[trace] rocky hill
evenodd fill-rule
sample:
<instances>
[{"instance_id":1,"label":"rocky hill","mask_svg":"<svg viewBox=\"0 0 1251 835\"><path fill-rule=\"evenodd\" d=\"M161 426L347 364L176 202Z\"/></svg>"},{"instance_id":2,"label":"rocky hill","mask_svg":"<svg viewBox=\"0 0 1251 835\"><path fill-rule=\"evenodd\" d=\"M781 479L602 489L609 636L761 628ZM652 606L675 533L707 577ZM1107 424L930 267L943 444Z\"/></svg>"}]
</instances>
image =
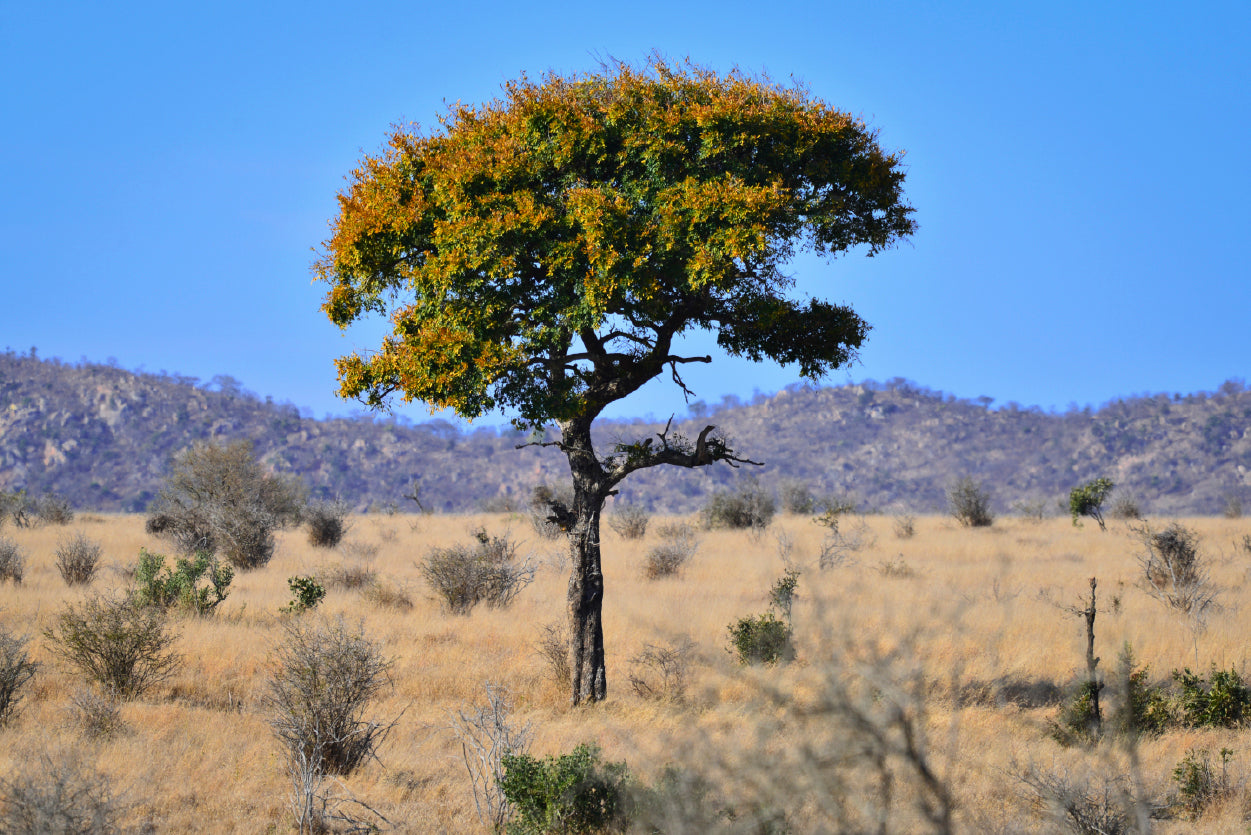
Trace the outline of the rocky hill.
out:
<instances>
[{"instance_id":1,"label":"rocky hill","mask_svg":"<svg viewBox=\"0 0 1251 835\"><path fill-rule=\"evenodd\" d=\"M813 492L853 497L865 508L941 509L945 488L956 476L969 475L986 484L1001 512L1017 501L1046 500L1051 510L1075 483L1106 474L1154 514L1218 513L1231 498L1251 502L1251 393L1240 382L1227 382L1214 393L1164 394L1115 400L1099 408L1057 413L957 399L898 379L887 383L825 388L795 387L745 404L728 397L715 407L696 402L677 429L692 437L708 422L718 426L743 454L767 465L734 470L722 465L697 471L662 468L635 474L624 483L621 498L673 513L701 507L708 494L748 475L777 490L784 482L805 483ZM402 497L417 485L427 506L443 512L518 505L536 482L559 483L566 468L558 452L537 447L515 448L528 439L513 430L487 427L464 431L443 420L418 423L365 417L318 420L302 416L297 408L246 392L229 376L204 383L177 375L138 373L92 363L71 364L11 353L0 354L0 489L60 493L81 509L140 511L154 497L173 454L196 440L248 438L267 466L304 477L314 496L340 496L360 508L408 504ZM598 424L597 444L633 440L664 428L640 421Z\"/></svg>"}]
</instances>

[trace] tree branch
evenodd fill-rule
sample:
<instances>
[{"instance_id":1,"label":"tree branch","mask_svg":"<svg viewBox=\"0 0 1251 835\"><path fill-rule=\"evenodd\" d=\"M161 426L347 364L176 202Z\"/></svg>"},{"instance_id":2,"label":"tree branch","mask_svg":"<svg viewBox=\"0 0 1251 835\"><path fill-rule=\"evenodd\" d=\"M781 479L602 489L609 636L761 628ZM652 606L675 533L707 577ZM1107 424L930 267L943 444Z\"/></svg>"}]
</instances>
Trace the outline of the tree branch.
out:
<instances>
[{"instance_id":1,"label":"tree branch","mask_svg":"<svg viewBox=\"0 0 1251 835\"><path fill-rule=\"evenodd\" d=\"M616 485L633 471L666 464L688 468L700 467L723 461L735 468L744 463L763 467L763 463L740 457L733 452L724 438L712 434L716 427L708 424L700 432L693 444L681 434L671 432L673 417L671 416L664 430L658 433L659 446L652 437L630 444L616 444L613 451L602 462L610 485Z\"/></svg>"}]
</instances>

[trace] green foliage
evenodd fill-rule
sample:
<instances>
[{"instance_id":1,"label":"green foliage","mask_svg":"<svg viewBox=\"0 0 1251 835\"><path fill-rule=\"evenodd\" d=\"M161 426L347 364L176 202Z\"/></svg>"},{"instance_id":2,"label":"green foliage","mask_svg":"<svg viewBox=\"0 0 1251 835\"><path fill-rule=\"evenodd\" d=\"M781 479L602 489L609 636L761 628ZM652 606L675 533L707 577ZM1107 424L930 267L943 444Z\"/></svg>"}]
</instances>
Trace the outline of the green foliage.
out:
<instances>
[{"instance_id":1,"label":"green foliage","mask_svg":"<svg viewBox=\"0 0 1251 835\"><path fill-rule=\"evenodd\" d=\"M1238 727L1251 713L1251 691L1234 668L1224 672L1213 666L1208 680L1188 669L1173 672L1173 678L1180 688L1177 703L1180 722L1189 727Z\"/></svg>"},{"instance_id":2,"label":"green foliage","mask_svg":"<svg viewBox=\"0 0 1251 835\"><path fill-rule=\"evenodd\" d=\"M351 177L317 272L330 287L322 309L341 328L366 315L390 315L395 330L371 356L347 356L337 362L342 395L379 405L393 392L474 418L497 407L516 409L522 425L592 416L682 359L669 354L673 338L691 330L714 330L721 348L733 355L798 364L800 375L815 379L853 358L868 328L850 308L783 295L794 283L784 268L799 244L831 256L862 245L872 254L913 233L912 209L902 201L903 158L883 152L864 122L815 100L807 90L731 72L723 76L693 65L673 66L656 57L641 69L613 62L602 73L507 82L504 97L479 106L457 103L429 136L396 129L381 156L365 159Z\"/></svg>"},{"instance_id":3,"label":"green foliage","mask_svg":"<svg viewBox=\"0 0 1251 835\"><path fill-rule=\"evenodd\" d=\"M985 487L977 483L970 476L964 476L951 484L947 490L947 497L949 512L963 527L988 527L992 525L994 517L990 509L990 496Z\"/></svg>"},{"instance_id":4,"label":"green foliage","mask_svg":"<svg viewBox=\"0 0 1251 835\"><path fill-rule=\"evenodd\" d=\"M1233 790L1228 771L1228 765L1234 753L1232 749L1222 748L1220 752L1220 769L1219 774L1213 766L1210 753L1205 749L1190 749L1173 771L1173 778L1178 787L1180 804L1192 819L1198 819L1212 803L1229 796Z\"/></svg>"},{"instance_id":5,"label":"green foliage","mask_svg":"<svg viewBox=\"0 0 1251 835\"><path fill-rule=\"evenodd\" d=\"M599 746L583 743L567 754L538 759L525 754L506 754L500 759L504 772L499 786L514 810L515 818L505 827L509 835L573 835L610 831L624 831L630 820L629 774L625 762L602 763Z\"/></svg>"},{"instance_id":6,"label":"green foliage","mask_svg":"<svg viewBox=\"0 0 1251 835\"><path fill-rule=\"evenodd\" d=\"M322 601L326 594L326 589L314 577L306 576L293 576L288 579L288 586L294 598L280 611L293 614L300 614L314 608Z\"/></svg>"},{"instance_id":7,"label":"green foliage","mask_svg":"<svg viewBox=\"0 0 1251 835\"><path fill-rule=\"evenodd\" d=\"M140 695L172 675L181 664L181 657L171 649L178 636L169 631L165 611L158 607L139 605L131 596L111 597L94 596L77 605L68 604L57 617L55 625L44 631L50 651L81 671L92 681L123 698Z\"/></svg>"},{"instance_id":8,"label":"green foliage","mask_svg":"<svg viewBox=\"0 0 1251 835\"><path fill-rule=\"evenodd\" d=\"M1148 666L1136 667L1131 646L1127 642L1121 652L1118 665L1123 689L1121 706L1113 718L1113 727L1117 732L1130 735L1162 733L1174 720L1172 701L1166 691L1150 683Z\"/></svg>"},{"instance_id":9,"label":"green foliage","mask_svg":"<svg viewBox=\"0 0 1251 835\"><path fill-rule=\"evenodd\" d=\"M787 568L783 576L776 581L770 589L769 598L770 605L779 612L789 621L793 604L797 595L796 591L800 570L795 568Z\"/></svg>"},{"instance_id":10,"label":"green foliage","mask_svg":"<svg viewBox=\"0 0 1251 835\"><path fill-rule=\"evenodd\" d=\"M1080 526L1079 518L1085 516L1095 519L1098 523L1101 530L1107 530L1102 511L1103 504L1115 486L1113 482L1109 479L1101 477L1073 488L1069 495L1069 507L1074 526Z\"/></svg>"},{"instance_id":11,"label":"green foliage","mask_svg":"<svg viewBox=\"0 0 1251 835\"><path fill-rule=\"evenodd\" d=\"M184 612L197 615L209 615L227 596L229 586L235 576L231 566L221 563L207 552L200 552L190 559L178 557L172 569L165 566L165 556L141 548L139 559L135 572L134 599L138 605L164 609L177 608ZM202 579L208 582L201 586Z\"/></svg>"},{"instance_id":12,"label":"green foliage","mask_svg":"<svg viewBox=\"0 0 1251 835\"><path fill-rule=\"evenodd\" d=\"M740 664L775 664L781 661L788 661L794 656L791 625L770 610L761 615L743 617L728 627L730 638L730 650L737 658Z\"/></svg>"},{"instance_id":13,"label":"green foliage","mask_svg":"<svg viewBox=\"0 0 1251 835\"><path fill-rule=\"evenodd\" d=\"M1097 741L1101 733L1100 718L1097 708L1097 697L1103 686L1101 682L1085 680L1078 685L1068 700L1062 705L1059 715L1051 724L1051 737L1062 745L1089 744Z\"/></svg>"},{"instance_id":14,"label":"green foliage","mask_svg":"<svg viewBox=\"0 0 1251 835\"><path fill-rule=\"evenodd\" d=\"M761 530L770 524L776 511L776 503L772 494L753 479L749 479L732 491L721 490L714 493L700 513L705 527L711 529L721 528Z\"/></svg>"}]
</instances>

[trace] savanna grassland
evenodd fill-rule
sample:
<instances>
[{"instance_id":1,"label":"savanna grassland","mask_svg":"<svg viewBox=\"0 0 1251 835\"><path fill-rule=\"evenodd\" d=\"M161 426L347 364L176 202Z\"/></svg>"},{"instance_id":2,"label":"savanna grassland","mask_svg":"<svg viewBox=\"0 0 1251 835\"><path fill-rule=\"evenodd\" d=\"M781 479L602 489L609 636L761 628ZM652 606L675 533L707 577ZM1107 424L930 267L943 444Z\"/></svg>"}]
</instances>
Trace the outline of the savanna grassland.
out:
<instances>
[{"instance_id":1,"label":"savanna grassland","mask_svg":"<svg viewBox=\"0 0 1251 835\"><path fill-rule=\"evenodd\" d=\"M366 716L397 723L377 755L334 788L365 801L404 832L482 832L459 743L448 727L457 712L483 702L488 682L508 688L513 722L532 725L531 754L550 755L597 742L606 761L626 761L638 782L653 782L668 764L699 774L739 811L768 808L785 814L792 832L831 831L835 820L860 821L864 831L927 831L938 806L950 805L952 829L969 832L1071 831L1053 800L1083 793L1116 810L1137 800L1156 810L1155 831L1244 832L1251 745L1245 729L1174 728L1130 742L1110 732L1098 744L1061 746L1050 733L1069 691L1085 674L1086 620L1074 612L1089 605L1089 578L1098 577L1095 651L1106 679L1105 714L1116 710L1117 657L1126 642L1152 682L1165 685L1173 668L1246 670L1250 555L1242 546L1251 523L1237 518L1182 520L1199 534L1219 604L1197 619L1172 610L1144 589L1139 544L1122 521L1074 528L1068 519L999 518L990 528L966 529L943 517L918 517L914 535L901 539L891 516L843 517L850 545L825 569L817 561L828 531L804 515L779 517L764 532L700 531L698 549L678 576L649 581L643 566L661 518L643 540L627 541L604 526L605 628L609 675L608 702L574 710L540 650L545 625L564 620L565 545L539 536L522 516L360 516L335 550L311 547L303 530L284 530L268 566L236 575L227 600L209 617L174 616L183 663L171 679L120 708L121 730L96 738L85 734L72 706L86 680L52 653L43 634L66 604L100 591L125 588L141 547L168 553L167 545L145 533L142 515L80 515L69 525L3 530L26 554L23 582L0 584L0 627L31 639L26 649L40 665L14 720L0 731L0 775L17 775L48 762L72 762L106 777L129 827L175 832L286 832L293 827L283 752L271 732L265 702L275 649L292 619L339 618L362 629L392 661L391 682ZM478 525L516 540L539 567L535 579L508 608L476 607L467 617L450 614L429 594L418 565L432 547L465 543ZM728 651L728 624L768 609L770 588L789 566L800 570L793 611L795 660L773 667L741 667ZM1221 749L1232 749L1223 791L1204 806L1199 824L1179 804L1174 770L1190 751L1208 750L1219 775ZM656 673L638 658L650 647L674 647L690 641L682 698L646 699L629 682ZM58 542L76 530L103 545L103 567L90 587L67 587L54 564ZM319 608L300 615L282 614L295 575L316 575L329 592ZM367 582L349 589L342 579L355 576Z\"/></svg>"}]
</instances>

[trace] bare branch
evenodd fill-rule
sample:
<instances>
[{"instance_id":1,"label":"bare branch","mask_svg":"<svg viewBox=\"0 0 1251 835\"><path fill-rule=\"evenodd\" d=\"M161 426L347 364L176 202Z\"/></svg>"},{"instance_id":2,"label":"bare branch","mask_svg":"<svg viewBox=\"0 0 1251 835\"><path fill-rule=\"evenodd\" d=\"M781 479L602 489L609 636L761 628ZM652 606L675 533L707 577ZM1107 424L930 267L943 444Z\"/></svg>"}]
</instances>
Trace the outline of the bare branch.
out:
<instances>
[{"instance_id":1,"label":"bare branch","mask_svg":"<svg viewBox=\"0 0 1251 835\"><path fill-rule=\"evenodd\" d=\"M702 429L693 444L681 434L671 433L673 419L671 415L663 432L658 432L659 446L653 438L646 438L636 443L615 445L614 452L604 458L603 464L610 484L615 485L625 478L630 472L665 464L689 468L706 466L722 460L734 468L744 463L761 467L763 463L740 457L731 450L723 437L712 434L716 426L708 425Z\"/></svg>"}]
</instances>

